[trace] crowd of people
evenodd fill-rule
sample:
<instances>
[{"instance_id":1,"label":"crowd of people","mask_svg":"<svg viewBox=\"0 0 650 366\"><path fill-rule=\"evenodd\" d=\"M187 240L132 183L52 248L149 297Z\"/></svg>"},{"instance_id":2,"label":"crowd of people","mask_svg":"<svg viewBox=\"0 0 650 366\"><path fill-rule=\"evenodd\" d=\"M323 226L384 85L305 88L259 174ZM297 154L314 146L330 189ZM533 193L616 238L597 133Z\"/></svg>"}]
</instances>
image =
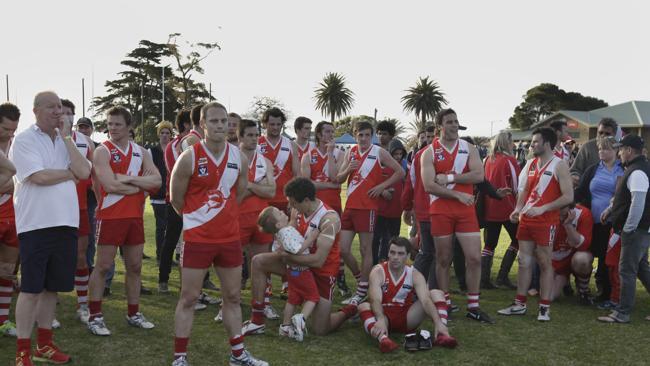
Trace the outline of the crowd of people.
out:
<instances>
[{"instance_id":1,"label":"crowd of people","mask_svg":"<svg viewBox=\"0 0 650 366\"><path fill-rule=\"evenodd\" d=\"M458 343L446 327L450 315L461 310L450 298L450 270L453 265L461 289L466 295L466 318L493 325L496 319L481 308L480 291L501 287L517 290L513 303L496 312L502 316L526 315L529 296L539 294L537 321L551 321L551 301L573 291L570 279L574 276L578 303L610 311L597 319L608 323L628 323L635 301L636 277L650 290L648 257L650 217L649 168L644 140L634 134L621 137L616 121L605 117L598 125L598 136L575 151L564 120L534 130L527 152L516 146L509 132L497 133L486 156L471 138L458 136L464 130L454 109L442 109L424 131L418 131L415 149L407 151L391 122L356 122L353 133L357 144L344 151L335 145L333 123L300 117L294 121L295 140L282 135L287 120L280 108L267 109L259 122L245 119L215 101L178 112L175 124L163 120L156 128L161 143L147 150L132 140L133 119L128 110L117 105L106 112L108 139L99 144L92 141L93 121L83 117L74 124L74 104L49 91L36 94L33 107L35 123L16 134L21 114L16 106L5 102L0 109L0 332L16 337L16 365L29 366L33 361L63 364L72 359L52 341L58 292L77 291L77 317L93 336L112 335L102 312L102 298L106 296L118 252L124 261L128 325L145 330L155 328L154 320L146 318L139 306L144 242L144 209L147 195L153 208L160 293L168 292L175 251L180 249L180 293L174 316L173 366L189 365L188 346L195 311L210 303L222 303L216 320L222 322L230 340L230 365L269 365L246 350L243 338L266 332L266 319L280 319L279 336L302 341L307 334L327 335L352 318L359 317L364 330L377 341L381 352L390 352L400 347L389 335L404 332L407 351L427 350L435 346L454 348ZM511 239L494 284L491 278L493 258L503 228ZM273 275L283 280L280 292L287 301L281 318L271 305ZM251 317L243 321L240 293L249 280L251 285ZM205 294L212 267L219 281L222 300ZM15 309L15 324L8 319L15 287L19 289ZM518 263L517 281L513 285L508 276L516 259ZM588 287L596 258L596 294ZM347 298L340 307L333 304L336 289ZM425 319L432 320L433 332L418 329ZM354 278L355 289L348 288L345 266ZM31 338L34 324L37 328L36 348L32 349ZM351 246L357 234L360 253L356 256ZM400 236L402 222L409 226L408 238Z\"/></svg>"}]
</instances>

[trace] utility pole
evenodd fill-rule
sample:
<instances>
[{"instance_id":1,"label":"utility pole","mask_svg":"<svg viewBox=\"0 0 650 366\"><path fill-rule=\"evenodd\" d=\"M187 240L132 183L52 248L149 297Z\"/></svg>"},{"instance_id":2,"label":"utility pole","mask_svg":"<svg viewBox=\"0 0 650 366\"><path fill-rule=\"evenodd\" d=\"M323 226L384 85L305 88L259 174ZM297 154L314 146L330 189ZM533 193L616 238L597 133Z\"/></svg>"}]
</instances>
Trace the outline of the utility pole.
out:
<instances>
[{"instance_id":1,"label":"utility pole","mask_svg":"<svg viewBox=\"0 0 650 366\"><path fill-rule=\"evenodd\" d=\"M85 103L85 80L86 79L82 78L82 117L85 117L85 110L86 112Z\"/></svg>"},{"instance_id":2,"label":"utility pole","mask_svg":"<svg viewBox=\"0 0 650 366\"><path fill-rule=\"evenodd\" d=\"M141 143L143 147L144 146L145 140L145 129L144 110L144 80L141 86L141 113L142 133L142 139Z\"/></svg>"},{"instance_id":3,"label":"utility pole","mask_svg":"<svg viewBox=\"0 0 650 366\"><path fill-rule=\"evenodd\" d=\"M6 100L8 103L10 99L9 98L9 78L7 73L6 76Z\"/></svg>"}]
</instances>

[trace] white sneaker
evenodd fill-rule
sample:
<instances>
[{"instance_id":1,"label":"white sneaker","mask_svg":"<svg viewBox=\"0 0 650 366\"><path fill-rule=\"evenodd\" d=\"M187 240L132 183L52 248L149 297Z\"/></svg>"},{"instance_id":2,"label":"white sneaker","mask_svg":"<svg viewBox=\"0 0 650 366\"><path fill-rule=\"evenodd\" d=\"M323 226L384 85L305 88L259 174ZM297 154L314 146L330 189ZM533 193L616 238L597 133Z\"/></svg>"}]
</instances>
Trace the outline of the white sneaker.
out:
<instances>
[{"instance_id":1,"label":"white sneaker","mask_svg":"<svg viewBox=\"0 0 650 366\"><path fill-rule=\"evenodd\" d=\"M522 304L512 303L509 307L496 311L500 315L507 315L505 316L514 315L525 315L527 310L527 306Z\"/></svg>"},{"instance_id":2,"label":"white sneaker","mask_svg":"<svg viewBox=\"0 0 650 366\"><path fill-rule=\"evenodd\" d=\"M221 308L216 316L215 315L214 321L219 322L223 322L223 317L222 310Z\"/></svg>"},{"instance_id":3,"label":"white sneaker","mask_svg":"<svg viewBox=\"0 0 650 366\"><path fill-rule=\"evenodd\" d=\"M90 316L88 307L87 306L83 306L76 310L76 318L84 324L88 325L89 316Z\"/></svg>"},{"instance_id":4,"label":"white sneaker","mask_svg":"<svg viewBox=\"0 0 650 366\"><path fill-rule=\"evenodd\" d=\"M189 362L187 361L187 357L185 356L180 356L173 361L172 366L190 366Z\"/></svg>"},{"instance_id":5,"label":"white sneaker","mask_svg":"<svg viewBox=\"0 0 650 366\"><path fill-rule=\"evenodd\" d=\"M92 334L100 336L110 336L111 334L110 330L106 327L103 317L98 317L88 322L88 329Z\"/></svg>"},{"instance_id":6,"label":"white sneaker","mask_svg":"<svg viewBox=\"0 0 650 366\"><path fill-rule=\"evenodd\" d=\"M52 329L57 329L61 328L61 324L56 318L54 319L53 320L51 326Z\"/></svg>"},{"instance_id":7,"label":"white sneaker","mask_svg":"<svg viewBox=\"0 0 650 366\"><path fill-rule=\"evenodd\" d=\"M0 335L2 335L12 337L17 337L16 327L14 323L8 320L7 320L1 324L0 325Z\"/></svg>"},{"instance_id":8,"label":"white sneaker","mask_svg":"<svg viewBox=\"0 0 650 366\"><path fill-rule=\"evenodd\" d=\"M291 321L292 324L295 332L295 338L298 342L302 342L306 333L306 326L304 317L302 313L299 313L292 316Z\"/></svg>"},{"instance_id":9,"label":"white sneaker","mask_svg":"<svg viewBox=\"0 0 650 366\"><path fill-rule=\"evenodd\" d=\"M280 318L279 314L276 311L271 305L267 305L264 309L264 315L266 319L272 320L276 320Z\"/></svg>"},{"instance_id":10,"label":"white sneaker","mask_svg":"<svg viewBox=\"0 0 650 366\"><path fill-rule=\"evenodd\" d=\"M209 296L207 293L203 292L202 291L197 301L206 305L216 305L222 303L222 301L220 298L214 297Z\"/></svg>"},{"instance_id":11,"label":"white sneaker","mask_svg":"<svg viewBox=\"0 0 650 366\"><path fill-rule=\"evenodd\" d=\"M194 306L194 310L197 311L203 310L207 308L207 305L204 304L200 302L196 302Z\"/></svg>"},{"instance_id":12,"label":"white sneaker","mask_svg":"<svg viewBox=\"0 0 650 366\"><path fill-rule=\"evenodd\" d=\"M268 362L267 362L254 358L248 351L244 350L242 355L237 358L231 355L229 362L230 366L269 366Z\"/></svg>"},{"instance_id":13,"label":"white sneaker","mask_svg":"<svg viewBox=\"0 0 650 366\"><path fill-rule=\"evenodd\" d=\"M294 327L291 325L280 324L279 329L279 336L284 337L292 338L293 339L295 338L295 334Z\"/></svg>"},{"instance_id":14,"label":"white sneaker","mask_svg":"<svg viewBox=\"0 0 650 366\"><path fill-rule=\"evenodd\" d=\"M130 317L128 315L126 318L128 324L135 327L143 329L151 329L155 327L155 325L146 319L141 312L137 312L136 314Z\"/></svg>"},{"instance_id":15,"label":"white sneaker","mask_svg":"<svg viewBox=\"0 0 650 366\"><path fill-rule=\"evenodd\" d=\"M540 321L544 321L546 322L551 320L550 317L550 309L547 307L542 307L540 306L539 308L537 320Z\"/></svg>"},{"instance_id":16,"label":"white sneaker","mask_svg":"<svg viewBox=\"0 0 650 366\"><path fill-rule=\"evenodd\" d=\"M263 324L259 325L254 323L249 320L243 323L242 330L242 335L252 335L263 334L265 331L265 325Z\"/></svg>"},{"instance_id":17,"label":"white sneaker","mask_svg":"<svg viewBox=\"0 0 650 366\"><path fill-rule=\"evenodd\" d=\"M367 297L366 295L362 296L356 293L353 296L347 299L342 301L342 304L347 305L351 304L358 305L365 301Z\"/></svg>"}]
</instances>

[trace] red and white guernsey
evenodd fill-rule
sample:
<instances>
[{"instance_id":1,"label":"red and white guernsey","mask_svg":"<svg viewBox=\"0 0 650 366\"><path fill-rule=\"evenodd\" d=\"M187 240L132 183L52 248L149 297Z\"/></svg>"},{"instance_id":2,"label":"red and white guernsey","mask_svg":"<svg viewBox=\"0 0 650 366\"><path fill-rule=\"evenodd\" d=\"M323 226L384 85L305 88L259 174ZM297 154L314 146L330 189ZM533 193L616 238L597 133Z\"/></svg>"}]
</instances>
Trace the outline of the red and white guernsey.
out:
<instances>
[{"instance_id":1,"label":"red and white guernsey","mask_svg":"<svg viewBox=\"0 0 650 366\"><path fill-rule=\"evenodd\" d=\"M0 195L0 220L5 221L15 221L15 214L13 202L13 193L4 193ZM7 153L11 145L11 141L7 147L7 152L0 149L0 153L5 157L7 157Z\"/></svg>"},{"instance_id":2,"label":"red and white guernsey","mask_svg":"<svg viewBox=\"0 0 650 366\"><path fill-rule=\"evenodd\" d=\"M576 247L572 247L567 241L567 234L563 225L560 225L554 240L552 255L552 261L560 261L568 259L571 255L577 251L586 251L590 248L592 236L593 220L591 212L584 206L577 205L573 210L575 213L575 217L571 223L582 236L582 242Z\"/></svg>"},{"instance_id":3,"label":"red and white guernsey","mask_svg":"<svg viewBox=\"0 0 650 366\"><path fill-rule=\"evenodd\" d=\"M429 148L432 154L432 162L436 174L450 174L457 175L465 173L469 171L469 152L470 147L468 142L459 138L453 148L449 150L441 143L439 139L435 139L432 143ZM429 201L430 203L429 214L446 214L453 213L458 214L467 212L469 210L474 211L473 206L467 206L455 199L443 198L429 193ZM474 189L472 184L462 184L454 182L446 185L446 188L452 190L469 194L473 194Z\"/></svg>"},{"instance_id":4,"label":"red and white guernsey","mask_svg":"<svg viewBox=\"0 0 650 366\"><path fill-rule=\"evenodd\" d=\"M308 141L304 146L300 146L298 143L298 160L301 161L302 161L303 156L308 153L311 149L315 148L315 146L314 142L310 141Z\"/></svg>"},{"instance_id":5,"label":"red and white guernsey","mask_svg":"<svg viewBox=\"0 0 650 366\"><path fill-rule=\"evenodd\" d=\"M540 207L561 197L562 193L556 175L557 166L562 160L554 155L544 166L538 167L539 158L535 158L528 161L520 176L519 185L519 191L527 190L529 194L521 211L520 220L521 224L546 225L557 225L559 222L559 209L546 212L539 216L533 217L529 217L525 215L526 210L533 207Z\"/></svg>"},{"instance_id":6,"label":"red and white guernsey","mask_svg":"<svg viewBox=\"0 0 650 366\"><path fill-rule=\"evenodd\" d=\"M87 210L87 192L88 188L92 185L92 180L90 177L86 179L81 180L80 179L76 185L77 195L78 195L79 209L81 211ZM82 156L86 157L87 160L92 161L91 151L86 136L76 131L72 131L72 138L78 150Z\"/></svg>"},{"instance_id":7,"label":"red and white guernsey","mask_svg":"<svg viewBox=\"0 0 650 366\"><path fill-rule=\"evenodd\" d=\"M315 182L327 183L326 182L332 183L332 180L328 172L331 163L336 165L336 162L330 162L327 153L322 154L316 146L309 151L310 165L310 179ZM316 197L332 208L336 208L340 209L341 203L340 192L341 192L340 188L334 188L320 189L316 191ZM338 149L334 149L334 157L336 160L340 159L343 152Z\"/></svg>"},{"instance_id":8,"label":"red and white guernsey","mask_svg":"<svg viewBox=\"0 0 650 366\"><path fill-rule=\"evenodd\" d=\"M413 269L411 265L406 265L402 274L399 278L394 279L389 269L387 261L380 264L384 274L384 281L381 287L382 291L382 305L392 307L410 307L414 301Z\"/></svg>"},{"instance_id":9,"label":"red and white guernsey","mask_svg":"<svg viewBox=\"0 0 650 366\"><path fill-rule=\"evenodd\" d=\"M248 174L248 182L258 183L266 177L267 164L265 158L255 150L253 157L250 160ZM244 199L241 203L239 210L240 214L255 212L261 212L264 208L268 206L268 200L253 194Z\"/></svg>"},{"instance_id":10,"label":"red and white guernsey","mask_svg":"<svg viewBox=\"0 0 650 366\"><path fill-rule=\"evenodd\" d=\"M310 216L306 218L303 214L299 214L297 220L297 229L304 238L308 237L312 230L318 230L320 224L323 217L329 212L336 212L322 202L321 201L318 209ZM318 268L310 268L314 275L321 276L336 276L338 272L340 259L339 240L338 232L336 238L322 267ZM312 246L309 249L312 254L317 251L317 242L314 242Z\"/></svg>"},{"instance_id":11,"label":"red and white guernsey","mask_svg":"<svg viewBox=\"0 0 650 366\"><path fill-rule=\"evenodd\" d=\"M286 197L284 194L284 187L289 180L293 177L292 166L292 147L291 140L283 136L280 137L280 141L274 146L269 142L265 136L261 136L258 141L258 151L273 164L273 173L276 184L276 194L269 202L286 204Z\"/></svg>"},{"instance_id":12,"label":"red and white guernsey","mask_svg":"<svg viewBox=\"0 0 650 366\"><path fill-rule=\"evenodd\" d=\"M239 240L239 210L236 198L237 183L241 168L241 154L238 148L226 142L222 155L216 158L201 141L191 147L193 165L192 174L189 181L182 213L183 219L183 236L186 243L218 244L235 242Z\"/></svg>"},{"instance_id":13,"label":"red and white guernsey","mask_svg":"<svg viewBox=\"0 0 650 366\"><path fill-rule=\"evenodd\" d=\"M133 218L142 218L144 209L145 195L143 191L137 193L132 195L127 195L108 193L101 187L101 196L98 205L98 209L97 218L103 220ZM136 176L142 175L142 169L144 154L140 146L131 141L126 151L122 151L118 146L109 141L105 141L103 144L109 152L110 158L109 164L113 172L117 174Z\"/></svg>"},{"instance_id":14,"label":"red and white guernsey","mask_svg":"<svg viewBox=\"0 0 650 366\"><path fill-rule=\"evenodd\" d=\"M554 151L554 155L559 158L563 160L568 164L570 161L571 155L565 145L561 143L558 140L558 144L555 148Z\"/></svg>"},{"instance_id":15,"label":"red and white guernsey","mask_svg":"<svg viewBox=\"0 0 650 366\"><path fill-rule=\"evenodd\" d=\"M365 153L361 154L359 150L359 146L355 145L350 150L350 161L356 160L360 162L359 168L351 172L348 179L348 183L346 208L372 210L378 210L379 202L377 198L372 198L368 195L368 191L382 182L382 167L380 163L380 147L376 145L372 145Z\"/></svg>"}]
</instances>

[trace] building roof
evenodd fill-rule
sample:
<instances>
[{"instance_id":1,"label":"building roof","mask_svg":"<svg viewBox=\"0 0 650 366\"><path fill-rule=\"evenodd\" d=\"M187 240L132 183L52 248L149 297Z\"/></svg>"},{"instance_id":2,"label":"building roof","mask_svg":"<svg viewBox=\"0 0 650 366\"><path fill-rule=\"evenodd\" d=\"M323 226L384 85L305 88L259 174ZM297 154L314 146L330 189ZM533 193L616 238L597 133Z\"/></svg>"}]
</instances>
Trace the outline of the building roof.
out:
<instances>
[{"instance_id":1,"label":"building roof","mask_svg":"<svg viewBox=\"0 0 650 366\"><path fill-rule=\"evenodd\" d=\"M624 103L592 110L588 112L568 110L561 110L552 114L548 117L530 127L532 128L545 124L551 121L563 117L575 120L591 127L596 127L602 118L608 117L616 120L620 127L650 127L650 101L632 101Z\"/></svg>"},{"instance_id":2,"label":"building roof","mask_svg":"<svg viewBox=\"0 0 650 366\"><path fill-rule=\"evenodd\" d=\"M531 134L532 130L527 130L509 129L505 129L500 131L501 132L508 132L511 134L513 142L514 141L530 141L532 138ZM494 139L495 136L490 137Z\"/></svg>"}]
</instances>

